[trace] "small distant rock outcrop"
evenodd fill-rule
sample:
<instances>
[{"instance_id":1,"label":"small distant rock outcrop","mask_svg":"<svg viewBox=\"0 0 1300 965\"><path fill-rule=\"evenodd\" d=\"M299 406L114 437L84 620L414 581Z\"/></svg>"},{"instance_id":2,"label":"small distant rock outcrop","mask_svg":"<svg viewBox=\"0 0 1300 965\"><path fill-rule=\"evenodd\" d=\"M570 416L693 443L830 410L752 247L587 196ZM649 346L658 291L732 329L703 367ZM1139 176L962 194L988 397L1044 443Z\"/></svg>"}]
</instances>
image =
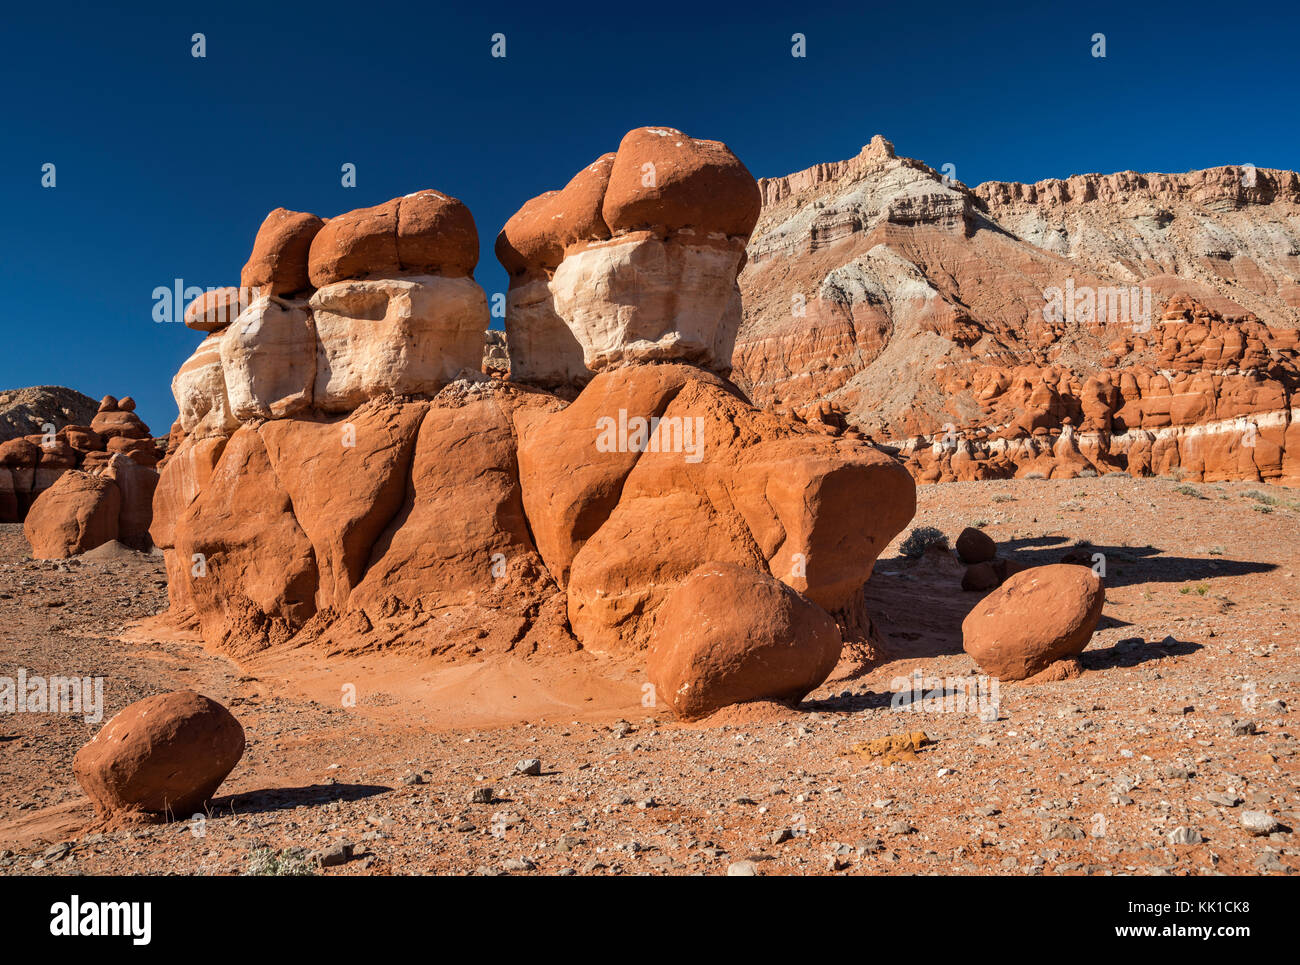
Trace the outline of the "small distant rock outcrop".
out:
<instances>
[{"instance_id":1,"label":"small distant rock outcrop","mask_svg":"<svg viewBox=\"0 0 1300 965\"><path fill-rule=\"evenodd\" d=\"M134 399L106 396L98 405L69 390L21 390L29 395L16 422L32 417L40 431L0 442L0 522L23 522L37 558L56 558L76 554L116 538L138 550L148 550L153 493L157 478L156 466L166 453L167 440L152 437L148 426L135 414Z\"/></svg>"},{"instance_id":2,"label":"small distant rock outcrop","mask_svg":"<svg viewBox=\"0 0 1300 965\"><path fill-rule=\"evenodd\" d=\"M74 757L73 774L91 800L100 821L120 823L184 820L199 812L242 758L246 740L242 726L223 705L191 690L160 694L135 702L113 717Z\"/></svg>"},{"instance_id":3,"label":"small distant rock outcrop","mask_svg":"<svg viewBox=\"0 0 1300 965\"><path fill-rule=\"evenodd\" d=\"M584 648L654 661L672 694L691 683L691 699L663 698L689 717L740 699L798 699L826 678L842 645L872 633L862 591L876 558L915 512L915 484L899 461L833 421L794 419L758 408L726 377L741 307L736 278L761 199L754 178L724 145L665 128L641 128L557 191L527 202L499 234L496 252L511 275L504 334L488 332L487 298L473 279L478 233L465 206L438 191L426 191L326 220L277 209L264 221L237 291L193 313L205 338L172 381L181 416L155 495L151 535L166 557L172 617L196 623L207 645L238 655L288 643L334 652L385 647L448 659L489 653L542 654ZM696 584L725 577L734 597L763 608L727 616L710 635L655 637L655 627L695 619ZM222 327L218 304L243 308Z\"/></svg>"},{"instance_id":4,"label":"small distant rock outcrop","mask_svg":"<svg viewBox=\"0 0 1300 965\"><path fill-rule=\"evenodd\" d=\"M0 390L0 442L45 431L46 425L52 425L56 431L70 425L88 425L98 410L98 405L93 399L77 391L59 386L35 386L16 390Z\"/></svg>"}]
</instances>

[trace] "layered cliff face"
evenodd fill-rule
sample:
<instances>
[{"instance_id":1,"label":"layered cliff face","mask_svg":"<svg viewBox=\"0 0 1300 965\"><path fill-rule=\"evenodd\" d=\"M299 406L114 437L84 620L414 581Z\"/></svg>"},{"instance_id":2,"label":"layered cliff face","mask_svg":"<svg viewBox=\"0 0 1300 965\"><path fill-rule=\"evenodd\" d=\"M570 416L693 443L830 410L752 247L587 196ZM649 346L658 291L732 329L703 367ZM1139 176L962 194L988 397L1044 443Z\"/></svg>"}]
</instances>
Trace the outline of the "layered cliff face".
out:
<instances>
[{"instance_id":1,"label":"layered cliff face","mask_svg":"<svg viewBox=\"0 0 1300 965\"><path fill-rule=\"evenodd\" d=\"M855 158L760 182L763 207L739 281L746 309L733 356L734 378L757 401L826 421L828 417L916 451L939 444L941 456L995 434L1017 458L992 473L1027 472L1022 465L1042 455L1035 447L1071 431L1099 431L1080 424L1085 400L1096 396L1099 378L1137 393L1183 399L1164 422L1150 402L1139 419L1131 407L1119 423L1159 434L1170 454L1150 467L1135 462L1133 472L1179 469L1213 478L1296 479L1298 455L1204 462L1194 444L1185 455L1180 439L1238 433L1236 442L1217 441L1219 451L1250 447L1266 427L1286 441L1292 421L1296 327L1300 322L1300 179L1293 172L1226 167L1180 175L1090 175L1029 185L992 182L971 190L919 162L896 156L891 145L878 136ZM1114 456L1093 468L1128 469L1127 444L1105 437L1085 442ZM1170 377L1170 355L1183 361L1196 354L1200 378ZM1018 428L1009 411L1032 398L1037 416ZM1225 345L1256 345L1243 358L1219 357ZM1172 326L1195 317L1202 323L1174 333ZM937 478L975 478L948 468ZM1232 421L1250 416L1255 428ZM1118 416L1127 401L1108 410Z\"/></svg>"},{"instance_id":2,"label":"layered cliff face","mask_svg":"<svg viewBox=\"0 0 1300 965\"><path fill-rule=\"evenodd\" d=\"M1300 321L1300 177L1295 172L1227 166L1175 175L1126 172L1110 175L1085 175L1029 185L999 182L982 183L975 191L991 219L1014 235L1123 286L1149 284L1166 297L1180 292L1193 296L1213 310L1230 317L1252 314L1271 327L1294 328Z\"/></svg>"},{"instance_id":3,"label":"layered cliff face","mask_svg":"<svg viewBox=\"0 0 1300 965\"><path fill-rule=\"evenodd\" d=\"M1149 332L1124 337L1111 345L1112 354L1080 376L1080 366L977 366L969 387L983 405L988 424L909 439L901 448L915 477L922 482L1019 477L1063 478L1120 471L1136 475L1181 474L1200 480L1300 481L1300 413L1294 408L1300 377L1296 330L1271 329L1252 319L1228 321L1189 297L1173 297Z\"/></svg>"}]
</instances>

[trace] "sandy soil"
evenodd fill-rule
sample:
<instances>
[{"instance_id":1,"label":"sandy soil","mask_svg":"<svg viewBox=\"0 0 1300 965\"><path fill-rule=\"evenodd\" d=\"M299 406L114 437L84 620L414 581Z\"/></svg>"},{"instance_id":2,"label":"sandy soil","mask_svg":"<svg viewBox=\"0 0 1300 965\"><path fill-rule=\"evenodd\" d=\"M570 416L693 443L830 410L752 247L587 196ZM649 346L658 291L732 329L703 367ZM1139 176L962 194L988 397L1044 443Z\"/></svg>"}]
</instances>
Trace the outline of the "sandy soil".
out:
<instances>
[{"instance_id":1,"label":"sandy soil","mask_svg":"<svg viewBox=\"0 0 1300 965\"><path fill-rule=\"evenodd\" d=\"M1292 873L1300 869L1300 763L1295 732L1300 701L1300 491L1235 483L1199 485L1110 477L1065 481L1005 481L921 487L915 526L934 525L954 538L965 525L980 522L1007 555L1031 564L1056 562L1082 540L1106 558L1106 612L1075 680L998 687L996 714L959 705L953 694L979 670L961 650L960 621L981 595L960 591L961 566L942 553L909 560L890 547L867 589L886 660L865 670L849 660L802 706L754 705L730 709L701 724L684 725L643 702L639 663L572 655L423 667L391 653L327 660L307 649L270 652L239 666L150 617L166 606L161 560L140 556L104 561L33 562L19 526L0 527L0 673L104 676L104 719L150 693L190 686L227 704L246 727L248 750L206 816L168 825L102 832L71 775L71 758L99 725L68 714L0 714L0 874L232 874L314 867L309 854L352 855L321 874L503 873L1198 874ZM931 740L914 758L890 761L853 752L860 742L916 730ZM940 695L914 709L894 694L914 671L942 681ZM1279 830L1257 836L1242 826L1247 810L1271 815ZM515 774L517 761L541 761L540 774Z\"/></svg>"}]
</instances>

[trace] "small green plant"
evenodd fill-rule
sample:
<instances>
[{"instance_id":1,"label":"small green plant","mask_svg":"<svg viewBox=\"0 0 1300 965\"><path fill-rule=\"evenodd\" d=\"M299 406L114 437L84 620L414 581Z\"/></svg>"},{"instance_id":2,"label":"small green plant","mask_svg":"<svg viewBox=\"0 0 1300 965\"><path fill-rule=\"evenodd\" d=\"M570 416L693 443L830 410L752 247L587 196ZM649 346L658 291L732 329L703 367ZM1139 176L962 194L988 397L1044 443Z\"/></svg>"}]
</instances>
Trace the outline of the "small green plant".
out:
<instances>
[{"instance_id":1,"label":"small green plant","mask_svg":"<svg viewBox=\"0 0 1300 965\"><path fill-rule=\"evenodd\" d=\"M1189 485L1180 485L1175 488L1175 492L1183 495L1200 499L1204 498L1200 491L1193 486Z\"/></svg>"},{"instance_id":2,"label":"small green plant","mask_svg":"<svg viewBox=\"0 0 1300 965\"><path fill-rule=\"evenodd\" d=\"M982 529L988 525L990 521L983 519L979 519L972 522L972 527Z\"/></svg>"},{"instance_id":3,"label":"small green plant","mask_svg":"<svg viewBox=\"0 0 1300 965\"><path fill-rule=\"evenodd\" d=\"M931 545L941 545L946 549L948 545L947 538L941 530L930 526L923 526L912 529L899 547L904 556L911 558L920 558Z\"/></svg>"},{"instance_id":4,"label":"small green plant","mask_svg":"<svg viewBox=\"0 0 1300 965\"><path fill-rule=\"evenodd\" d=\"M315 870L307 859L305 849L299 848L292 848L281 851L274 851L269 848L259 848L250 853L248 863L243 873L244 876L315 876Z\"/></svg>"},{"instance_id":5,"label":"small green plant","mask_svg":"<svg viewBox=\"0 0 1300 965\"><path fill-rule=\"evenodd\" d=\"M1183 595L1187 595L1191 592L1191 588L1186 586L1179 589L1179 593Z\"/></svg>"},{"instance_id":6,"label":"small green plant","mask_svg":"<svg viewBox=\"0 0 1300 965\"><path fill-rule=\"evenodd\" d=\"M991 501L995 503L1000 503L1016 501L1016 497L1006 494L996 494L991 497Z\"/></svg>"},{"instance_id":7,"label":"small green plant","mask_svg":"<svg viewBox=\"0 0 1300 965\"><path fill-rule=\"evenodd\" d=\"M1255 511L1266 514L1271 514L1275 509L1269 505L1256 505L1251 508Z\"/></svg>"},{"instance_id":8,"label":"small green plant","mask_svg":"<svg viewBox=\"0 0 1300 965\"><path fill-rule=\"evenodd\" d=\"M1268 506L1278 506L1280 501L1276 496L1257 490L1252 490L1242 493L1244 497L1251 499Z\"/></svg>"},{"instance_id":9,"label":"small green plant","mask_svg":"<svg viewBox=\"0 0 1300 965\"><path fill-rule=\"evenodd\" d=\"M1201 596L1205 596L1209 590L1209 586L1205 584L1199 584L1195 589L1196 593Z\"/></svg>"}]
</instances>

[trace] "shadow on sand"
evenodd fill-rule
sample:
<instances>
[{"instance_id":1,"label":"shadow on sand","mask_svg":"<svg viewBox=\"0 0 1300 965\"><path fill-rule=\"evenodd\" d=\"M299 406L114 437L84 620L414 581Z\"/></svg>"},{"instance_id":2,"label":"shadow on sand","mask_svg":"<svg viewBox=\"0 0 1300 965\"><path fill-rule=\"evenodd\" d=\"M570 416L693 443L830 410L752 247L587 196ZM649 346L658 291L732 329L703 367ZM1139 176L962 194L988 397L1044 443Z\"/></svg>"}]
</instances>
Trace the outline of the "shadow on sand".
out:
<instances>
[{"instance_id":1,"label":"shadow on sand","mask_svg":"<svg viewBox=\"0 0 1300 965\"><path fill-rule=\"evenodd\" d=\"M1147 662L1175 656L1185 656L1202 649L1202 645L1189 641L1180 641L1169 635L1162 640L1148 642L1138 638L1127 638L1107 648L1087 649L1079 657L1085 669L1108 669L1118 667L1134 667Z\"/></svg>"},{"instance_id":2,"label":"shadow on sand","mask_svg":"<svg viewBox=\"0 0 1300 965\"><path fill-rule=\"evenodd\" d=\"M270 788L230 795L214 799L210 804L211 813L251 814L272 812L290 809L300 806L313 806L337 801L351 802L391 791L390 787L378 785L346 784L318 784L301 787Z\"/></svg>"},{"instance_id":3,"label":"shadow on sand","mask_svg":"<svg viewBox=\"0 0 1300 965\"><path fill-rule=\"evenodd\" d=\"M1176 583L1268 572L1278 567L1274 564L1214 557L1207 558L1168 555L1154 545L1140 546L1076 545L1064 537L1049 536L1007 541L999 546L999 555L1033 567L1061 562L1064 556L1071 555L1080 563L1100 552L1105 558L1105 583L1108 588L1148 583Z\"/></svg>"},{"instance_id":4,"label":"shadow on sand","mask_svg":"<svg viewBox=\"0 0 1300 965\"><path fill-rule=\"evenodd\" d=\"M1119 667L1129 668L1169 657L1185 656L1202 649L1202 645L1188 641L1180 641L1170 636L1158 641L1148 642L1136 637L1127 638L1109 647L1085 650L1079 658L1086 670L1101 670ZM891 683L898 691L852 693L847 690L822 699L804 701L800 710L811 712L849 713L893 707L899 710L909 709L914 697L911 678L900 672ZM959 697L972 698L976 690L963 691L947 686L948 680L940 680L940 686L927 685L922 695L927 699ZM842 682L848 683L855 678L849 677Z\"/></svg>"}]
</instances>

